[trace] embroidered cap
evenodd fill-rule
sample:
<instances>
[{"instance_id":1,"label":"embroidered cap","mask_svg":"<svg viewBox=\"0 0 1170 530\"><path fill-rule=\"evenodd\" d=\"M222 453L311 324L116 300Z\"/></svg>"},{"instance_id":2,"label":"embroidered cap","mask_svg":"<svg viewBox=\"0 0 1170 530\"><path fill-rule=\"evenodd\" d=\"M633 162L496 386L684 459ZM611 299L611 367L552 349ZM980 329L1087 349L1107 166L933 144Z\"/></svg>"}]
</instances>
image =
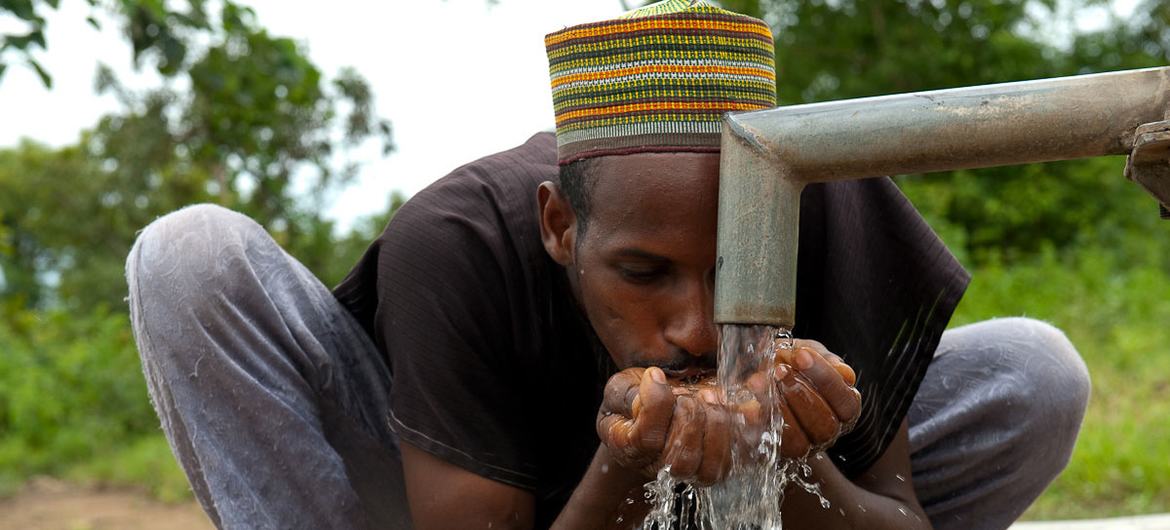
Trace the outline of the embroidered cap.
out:
<instances>
[{"instance_id":1,"label":"embroidered cap","mask_svg":"<svg viewBox=\"0 0 1170 530\"><path fill-rule=\"evenodd\" d=\"M618 19L574 26L545 36L557 128L558 160L561 165L585 158L617 154L682 151L719 152L722 115L729 111L749 111L776 106L774 44L770 29L763 21L719 8L700 0L667 0L626 13Z\"/></svg>"}]
</instances>

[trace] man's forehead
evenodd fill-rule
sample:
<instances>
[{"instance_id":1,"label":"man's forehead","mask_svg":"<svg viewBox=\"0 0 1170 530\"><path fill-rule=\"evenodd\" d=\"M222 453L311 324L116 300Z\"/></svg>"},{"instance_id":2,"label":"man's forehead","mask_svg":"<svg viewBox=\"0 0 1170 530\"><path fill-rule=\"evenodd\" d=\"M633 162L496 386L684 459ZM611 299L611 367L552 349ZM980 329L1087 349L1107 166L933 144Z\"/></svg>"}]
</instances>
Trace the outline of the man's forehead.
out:
<instances>
[{"instance_id":1,"label":"man's forehead","mask_svg":"<svg viewBox=\"0 0 1170 530\"><path fill-rule=\"evenodd\" d=\"M618 189L638 190L666 186L682 186L709 183L713 179L717 181L719 161L719 153L663 152L665 153L643 153L615 156L605 156L594 159L592 171L599 183L603 181Z\"/></svg>"},{"instance_id":2,"label":"man's forehead","mask_svg":"<svg viewBox=\"0 0 1170 530\"><path fill-rule=\"evenodd\" d=\"M718 176L719 158L717 153L644 153L640 154L597 158L593 172L591 222L603 231L610 232L659 234L665 231L706 231L705 223L710 223L713 228L718 200Z\"/></svg>"}]
</instances>

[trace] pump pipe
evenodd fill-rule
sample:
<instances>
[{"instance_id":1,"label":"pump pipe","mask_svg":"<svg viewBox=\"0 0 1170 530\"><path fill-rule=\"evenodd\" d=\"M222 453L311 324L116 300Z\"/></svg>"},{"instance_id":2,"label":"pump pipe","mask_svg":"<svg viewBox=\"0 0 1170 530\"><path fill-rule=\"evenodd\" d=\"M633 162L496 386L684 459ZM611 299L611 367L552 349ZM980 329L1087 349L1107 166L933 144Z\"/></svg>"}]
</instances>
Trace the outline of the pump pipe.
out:
<instances>
[{"instance_id":1,"label":"pump pipe","mask_svg":"<svg viewBox=\"0 0 1170 530\"><path fill-rule=\"evenodd\" d=\"M1131 155L1126 174L1143 186L1165 207L1170 204L1170 123L1166 114L1170 88L1170 68L1164 67L799 105L726 115L722 135L715 310L717 324L763 324L789 328L794 326L800 192L808 183L1074 159L1107 155Z\"/></svg>"}]
</instances>

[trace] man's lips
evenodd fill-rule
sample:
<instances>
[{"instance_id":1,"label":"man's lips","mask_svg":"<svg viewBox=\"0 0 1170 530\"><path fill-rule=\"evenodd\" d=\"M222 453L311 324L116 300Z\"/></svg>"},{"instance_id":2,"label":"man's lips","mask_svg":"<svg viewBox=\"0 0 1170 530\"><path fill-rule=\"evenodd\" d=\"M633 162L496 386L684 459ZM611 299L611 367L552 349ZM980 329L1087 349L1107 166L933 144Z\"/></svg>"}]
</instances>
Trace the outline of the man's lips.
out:
<instances>
[{"instance_id":1,"label":"man's lips","mask_svg":"<svg viewBox=\"0 0 1170 530\"><path fill-rule=\"evenodd\" d=\"M673 369L663 369L663 371L668 378L675 379L690 383L697 382L705 378L714 376L716 372L714 369L709 369L694 367L681 370Z\"/></svg>"}]
</instances>

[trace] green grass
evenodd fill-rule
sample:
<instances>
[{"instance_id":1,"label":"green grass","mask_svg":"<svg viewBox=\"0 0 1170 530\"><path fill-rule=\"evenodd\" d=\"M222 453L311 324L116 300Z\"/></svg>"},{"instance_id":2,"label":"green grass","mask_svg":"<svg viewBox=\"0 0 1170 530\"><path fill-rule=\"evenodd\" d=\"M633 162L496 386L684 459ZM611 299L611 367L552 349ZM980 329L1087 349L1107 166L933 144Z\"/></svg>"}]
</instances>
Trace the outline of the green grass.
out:
<instances>
[{"instance_id":1,"label":"green grass","mask_svg":"<svg viewBox=\"0 0 1170 530\"><path fill-rule=\"evenodd\" d=\"M190 499L185 480L171 454L151 407L126 315L102 310L88 315L73 315L62 312L42 313L8 311L0 323L0 423L0 496L11 495L28 479L39 474L62 477L85 483L146 489L162 500L176 501Z\"/></svg>"},{"instance_id":2,"label":"green grass","mask_svg":"<svg viewBox=\"0 0 1170 530\"><path fill-rule=\"evenodd\" d=\"M64 474L65 478L77 483L134 488L146 491L153 497L161 501L171 503L190 501L193 497L185 476L176 462L164 437L160 434L144 436L117 450L95 459L79 463L67 469Z\"/></svg>"}]
</instances>

